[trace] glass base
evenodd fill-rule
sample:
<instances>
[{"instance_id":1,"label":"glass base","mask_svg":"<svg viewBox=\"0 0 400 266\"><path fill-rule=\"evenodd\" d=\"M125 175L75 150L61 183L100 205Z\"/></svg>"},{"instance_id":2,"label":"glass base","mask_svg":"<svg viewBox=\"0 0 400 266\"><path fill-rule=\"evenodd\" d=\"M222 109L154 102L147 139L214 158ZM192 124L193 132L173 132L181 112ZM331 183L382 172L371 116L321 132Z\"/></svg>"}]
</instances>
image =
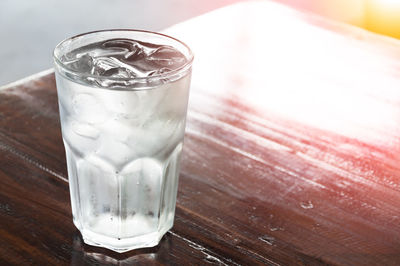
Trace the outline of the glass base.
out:
<instances>
[{"instance_id":1,"label":"glass base","mask_svg":"<svg viewBox=\"0 0 400 266\"><path fill-rule=\"evenodd\" d=\"M121 253L136 249L143 248L153 247L157 245L160 241L165 233L173 227L171 225L158 231L130 238L119 239L106 236L95 233L88 230L80 230L81 232L84 243L90 245L109 249L119 253Z\"/></svg>"}]
</instances>

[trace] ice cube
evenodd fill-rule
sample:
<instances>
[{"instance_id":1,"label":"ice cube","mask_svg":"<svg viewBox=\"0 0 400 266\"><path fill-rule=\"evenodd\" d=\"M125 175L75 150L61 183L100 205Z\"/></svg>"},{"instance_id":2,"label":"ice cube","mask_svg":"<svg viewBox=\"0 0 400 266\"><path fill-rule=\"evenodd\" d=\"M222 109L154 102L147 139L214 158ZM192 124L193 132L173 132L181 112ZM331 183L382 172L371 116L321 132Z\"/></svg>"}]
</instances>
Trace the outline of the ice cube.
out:
<instances>
[{"instance_id":1,"label":"ice cube","mask_svg":"<svg viewBox=\"0 0 400 266\"><path fill-rule=\"evenodd\" d=\"M123 58L129 61L133 61L137 58L144 57L145 55L143 48L144 47L137 42L133 40L125 39L113 39L105 41L102 45L102 46L110 49L120 48L125 49L124 51Z\"/></svg>"},{"instance_id":2,"label":"ice cube","mask_svg":"<svg viewBox=\"0 0 400 266\"><path fill-rule=\"evenodd\" d=\"M74 95L72 101L73 109L76 115L75 118L81 122L94 124L101 123L108 119L107 109L104 107L102 103L95 95L87 93L79 93Z\"/></svg>"},{"instance_id":3,"label":"ice cube","mask_svg":"<svg viewBox=\"0 0 400 266\"><path fill-rule=\"evenodd\" d=\"M101 171L108 173L113 173L113 175L116 171L115 167L107 161L104 160L94 154L88 154L84 159L85 161Z\"/></svg>"},{"instance_id":4,"label":"ice cube","mask_svg":"<svg viewBox=\"0 0 400 266\"><path fill-rule=\"evenodd\" d=\"M117 170L118 169L122 168L124 165L135 157L134 153L130 147L125 144L107 136L101 136L100 145L98 149L97 149L95 153L104 160L115 166Z\"/></svg>"},{"instance_id":5,"label":"ice cube","mask_svg":"<svg viewBox=\"0 0 400 266\"><path fill-rule=\"evenodd\" d=\"M100 133L100 132L98 129L91 125L86 123L81 123L73 121L71 124L72 131L77 134L83 137L86 137L94 140L98 138Z\"/></svg>"},{"instance_id":6,"label":"ice cube","mask_svg":"<svg viewBox=\"0 0 400 266\"><path fill-rule=\"evenodd\" d=\"M179 68L187 62L187 58L179 51L171 46L165 45L154 44L128 39L112 39L90 44L71 51L62 57L62 61L74 70L83 73L88 73L95 76L85 76L81 78L99 87L115 88L128 86L133 83L134 78L141 77L147 77L167 73ZM106 78L126 78L132 80L111 80ZM163 80L158 81L163 82Z\"/></svg>"},{"instance_id":7,"label":"ice cube","mask_svg":"<svg viewBox=\"0 0 400 266\"><path fill-rule=\"evenodd\" d=\"M169 113L173 116L181 116L186 113L187 105L187 101L181 99L188 99L188 95L189 91L186 89L189 85L190 80L186 78L185 79L181 79L170 83L164 84L158 87L157 91L163 92L162 95L162 104L157 104L159 113Z\"/></svg>"},{"instance_id":8,"label":"ice cube","mask_svg":"<svg viewBox=\"0 0 400 266\"><path fill-rule=\"evenodd\" d=\"M128 139L130 135L132 135L134 128L124 123L119 119L111 119L104 123L100 126L100 130L101 130L103 135L106 135L120 142L126 142Z\"/></svg>"},{"instance_id":9,"label":"ice cube","mask_svg":"<svg viewBox=\"0 0 400 266\"><path fill-rule=\"evenodd\" d=\"M116 90L111 92L102 90L103 93L98 93L98 97L99 97L107 110L110 116L114 119L131 119L134 124L137 124L135 118L139 118L145 114L139 110L140 106L138 94L136 91L130 91Z\"/></svg>"},{"instance_id":10,"label":"ice cube","mask_svg":"<svg viewBox=\"0 0 400 266\"><path fill-rule=\"evenodd\" d=\"M135 42L129 39L109 39L111 40L107 40L102 43L102 46L109 49L114 49L119 48L125 51L135 51L139 48Z\"/></svg>"},{"instance_id":11,"label":"ice cube","mask_svg":"<svg viewBox=\"0 0 400 266\"><path fill-rule=\"evenodd\" d=\"M121 122L123 122L136 127L140 126L147 121L153 119L162 109L164 95L166 92L162 88L155 90L126 91L119 91L115 90L110 93L99 94L99 96L106 107L110 112L114 119L126 120Z\"/></svg>"},{"instance_id":12,"label":"ice cube","mask_svg":"<svg viewBox=\"0 0 400 266\"><path fill-rule=\"evenodd\" d=\"M136 69L131 66L120 61L117 58L113 57L99 57L94 59L94 62L92 70L92 74L101 76L105 77L122 78L133 78L137 76Z\"/></svg>"},{"instance_id":13,"label":"ice cube","mask_svg":"<svg viewBox=\"0 0 400 266\"><path fill-rule=\"evenodd\" d=\"M184 55L174 48L170 46L162 46L150 53L147 58L146 58L149 63L157 69L161 69L165 68L170 69L176 69L183 65L186 61Z\"/></svg>"},{"instance_id":14,"label":"ice cube","mask_svg":"<svg viewBox=\"0 0 400 266\"><path fill-rule=\"evenodd\" d=\"M147 120L144 124L139 127L133 129L126 142L126 143L132 150L137 156L144 157L146 156L163 157L165 152L166 153L170 152L170 147L174 146L182 139L183 135L183 121L176 119L164 119L156 118L153 120Z\"/></svg>"},{"instance_id":15,"label":"ice cube","mask_svg":"<svg viewBox=\"0 0 400 266\"><path fill-rule=\"evenodd\" d=\"M64 121L62 129L63 133L63 138L68 144L73 151L78 154L82 155L81 153L89 154L95 152L98 146L99 137L98 133L100 133L93 127L79 123L75 121L68 120Z\"/></svg>"},{"instance_id":16,"label":"ice cube","mask_svg":"<svg viewBox=\"0 0 400 266\"><path fill-rule=\"evenodd\" d=\"M122 56L128 52L129 52L129 49L119 46L110 46L104 45L107 41L102 44L103 43L94 43L84 46L78 48L67 53L61 58L63 62L65 62L67 65L69 61L74 61L81 58L85 56L89 56L90 58L105 57L118 56L122 55Z\"/></svg>"},{"instance_id":17,"label":"ice cube","mask_svg":"<svg viewBox=\"0 0 400 266\"><path fill-rule=\"evenodd\" d=\"M83 55L77 58L66 63L68 66L69 67L81 73L90 73L93 67L93 59L90 55L86 54L83 54Z\"/></svg>"}]
</instances>

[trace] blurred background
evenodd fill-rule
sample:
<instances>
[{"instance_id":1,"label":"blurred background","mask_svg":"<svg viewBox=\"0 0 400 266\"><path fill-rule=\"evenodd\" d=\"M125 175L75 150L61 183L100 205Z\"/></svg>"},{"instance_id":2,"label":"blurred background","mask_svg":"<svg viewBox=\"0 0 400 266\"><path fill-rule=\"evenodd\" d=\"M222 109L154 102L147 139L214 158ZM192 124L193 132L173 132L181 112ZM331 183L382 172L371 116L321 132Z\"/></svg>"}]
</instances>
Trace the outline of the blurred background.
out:
<instances>
[{"instance_id":1,"label":"blurred background","mask_svg":"<svg viewBox=\"0 0 400 266\"><path fill-rule=\"evenodd\" d=\"M43 70L52 67L51 53L56 44L66 38L79 33L100 29L119 28L131 28L155 31L160 31L172 25L220 7L241 1L239 0L146 0L86 0L82 1L74 0L65 1L43 0L0 0L0 33L1 39L0 60L4 66L0 72L0 86ZM298 9L317 14L322 16L394 38L400 38L400 0L273 0Z\"/></svg>"}]
</instances>

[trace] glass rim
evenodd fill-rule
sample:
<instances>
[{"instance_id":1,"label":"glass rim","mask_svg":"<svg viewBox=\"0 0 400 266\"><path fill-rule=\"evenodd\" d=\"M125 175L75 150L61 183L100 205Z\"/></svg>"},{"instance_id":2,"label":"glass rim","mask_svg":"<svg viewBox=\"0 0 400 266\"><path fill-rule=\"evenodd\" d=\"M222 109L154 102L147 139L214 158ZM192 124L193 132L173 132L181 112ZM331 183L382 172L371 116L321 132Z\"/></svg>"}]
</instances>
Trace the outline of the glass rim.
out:
<instances>
[{"instance_id":1,"label":"glass rim","mask_svg":"<svg viewBox=\"0 0 400 266\"><path fill-rule=\"evenodd\" d=\"M140 83L140 81L145 82L167 78L173 76L190 69L192 65L194 59L194 55L192 51L188 45L181 41L175 38L165 34L151 31L134 29L102 29L104 30L99 30L87 32L75 35L71 37L67 38L63 40L57 44L53 51L53 59L57 65L70 74L81 77L86 78L100 79L100 80L104 79L112 81L130 81L134 80ZM117 77L108 77L87 73L83 73L75 70L69 67L60 60L56 53L64 43L80 37L82 37L93 34L105 32L119 32L135 32L151 34L157 35L177 42L184 46L187 50L188 54L187 61L186 63L178 68L165 73L157 74L153 76L147 77L135 77L131 78Z\"/></svg>"}]
</instances>

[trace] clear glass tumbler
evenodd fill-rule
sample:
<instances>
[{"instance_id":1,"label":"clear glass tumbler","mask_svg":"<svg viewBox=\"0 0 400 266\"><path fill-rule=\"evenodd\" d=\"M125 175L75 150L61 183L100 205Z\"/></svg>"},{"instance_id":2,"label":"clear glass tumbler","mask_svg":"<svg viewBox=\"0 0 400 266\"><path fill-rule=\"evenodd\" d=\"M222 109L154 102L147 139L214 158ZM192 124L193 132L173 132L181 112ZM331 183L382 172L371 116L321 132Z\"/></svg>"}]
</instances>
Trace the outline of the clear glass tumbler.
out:
<instances>
[{"instance_id":1,"label":"clear glass tumbler","mask_svg":"<svg viewBox=\"0 0 400 266\"><path fill-rule=\"evenodd\" d=\"M108 30L87 33L64 40L54 50L55 71L59 104L62 133L66 153L73 220L74 224L80 231L85 243L110 249L119 252L157 245L164 234L173 226L178 182L179 164L183 141L187 109L193 55L187 45L169 36L151 32L132 30ZM142 77L107 76L85 70L78 71L65 61L71 51L99 42L116 39L137 40L149 46L155 44L174 48L184 55L185 61L179 68ZM81 57L86 55L83 49ZM168 56L168 50L163 56Z\"/></svg>"}]
</instances>

